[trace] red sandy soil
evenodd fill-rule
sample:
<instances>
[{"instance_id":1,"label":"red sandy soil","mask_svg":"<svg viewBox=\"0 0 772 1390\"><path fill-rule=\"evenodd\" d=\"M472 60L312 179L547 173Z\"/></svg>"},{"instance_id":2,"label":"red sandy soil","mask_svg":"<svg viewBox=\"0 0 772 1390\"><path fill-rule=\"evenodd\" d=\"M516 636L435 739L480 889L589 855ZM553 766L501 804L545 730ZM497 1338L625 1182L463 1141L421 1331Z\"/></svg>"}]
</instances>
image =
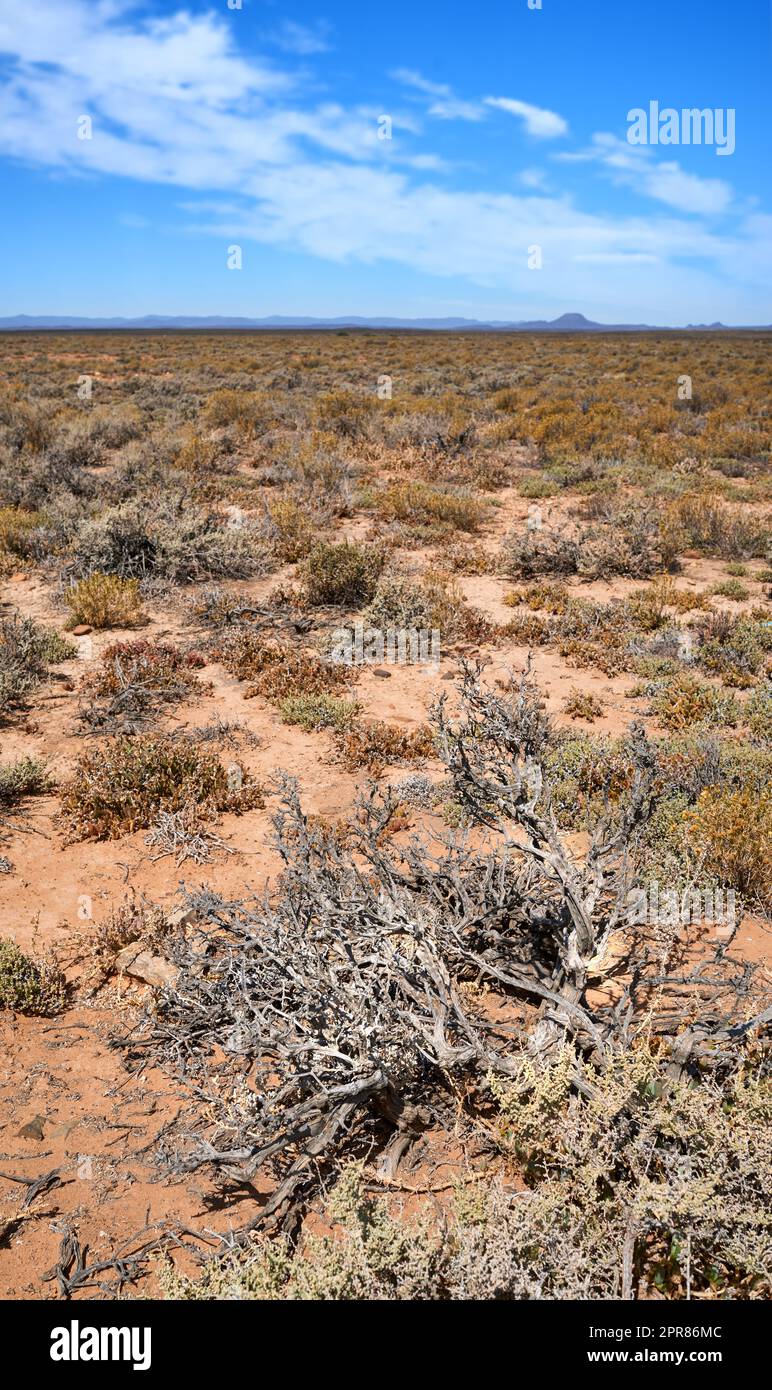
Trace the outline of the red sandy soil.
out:
<instances>
[{"instance_id":1,"label":"red sandy soil","mask_svg":"<svg viewBox=\"0 0 772 1390\"><path fill-rule=\"evenodd\" d=\"M129 1073L107 1040L111 1032L131 1029L134 1002L143 997L144 987L124 977L104 988L92 1003L77 1003L56 1020L0 1016L0 1174L34 1177L58 1168L62 1185L43 1195L0 1248L0 1297L55 1298L56 1282L43 1279L56 1263L63 1230L73 1228L91 1260L109 1257L141 1229L157 1221L219 1231L243 1224L258 1208L246 1192L224 1203L198 1175L183 1182L163 1181L151 1162L159 1139L190 1104L169 1079L152 1070ZM2 845L16 872L0 876L1 935L39 954L54 946L73 957L73 942L93 925L83 919L83 901L89 900L93 922L100 923L134 891L163 907L172 907L181 884L212 883L220 893L237 897L263 886L277 866L270 844L270 809L223 817L218 831L233 852L199 868L189 864L178 870L169 857L153 862L142 832L104 843L65 844L58 821L58 797L34 798L18 832ZM264 782L280 767L299 778L304 808L333 820L349 813L358 779L331 761L332 739L287 726L266 701L243 698L243 686L214 663L200 672L213 688L167 716L162 728L203 725L215 719L238 720L260 741L255 747L243 742L235 756ZM67 663L35 700L26 722L2 731L3 760L30 754L47 758L56 781L64 781L89 741L77 736L78 685L106 645L138 634L111 630L90 636L90 657ZM595 734L619 734L636 718L658 733L642 702L628 697L636 679L570 668L554 651L536 650L531 669L555 722L568 724L561 704L575 685L602 698L606 712L591 726ZM365 668L356 690L366 714L409 729L419 725L436 695L450 691L458 653L445 651L439 670L392 666L388 680ZM63 613L40 575L14 576L0 586L0 599L9 607L63 629ZM502 600L513 584L487 575L458 581L468 601L499 623L513 616ZM758 919L744 920L734 950L761 964L768 979L772 952L770 927ZM528 515L529 503L511 491L502 493L487 538L488 545ZM141 636L191 640L176 608L148 604L152 616ZM489 648L486 678L495 681L524 668L528 652L510 643ZM686 559L678 587L698 589L726 577L725 565L701 559ZM454 1159L431 1153L415 1181L441 1184ZM18 1208L24 1188L0 1175L0 1223ZM581 594L598 599L634 591L640 584L621 582L576 585ZM244 598L263 598L284 576L242 584ZM365 523L350 523L345 529L352 536L366 532ZM423 556L412 550L404 558L417 569ZM402 768L389 770L390 781L406 775ZM75 984L82 966L69 971ZM551 503L542 504L547 523ZM140 1291L154 1288L153 1276Z\"/></svg>"}]
</instances>

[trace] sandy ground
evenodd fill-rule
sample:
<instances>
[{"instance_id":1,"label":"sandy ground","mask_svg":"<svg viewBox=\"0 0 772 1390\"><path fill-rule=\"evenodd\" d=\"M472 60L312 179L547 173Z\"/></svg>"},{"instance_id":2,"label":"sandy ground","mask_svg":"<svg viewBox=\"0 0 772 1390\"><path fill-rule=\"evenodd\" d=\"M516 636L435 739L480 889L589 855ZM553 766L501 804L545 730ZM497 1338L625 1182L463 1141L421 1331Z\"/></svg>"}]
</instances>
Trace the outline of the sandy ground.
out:
<instances>
[{"instance_id":1,"label":"sandy ground","mask_svg":"<svg viewBox=\"0 0 772 1390\"><path fill-rule=\"evenodd\" d=\"M244 1193L225 1204L204 1181L164 1182L150 1160L189 1104L167 1078L152 1070L130 1073L107 1041L113 1031L128 1030L145 988L124 977L108 985L90 1004L78 1003L55 1020L0 1016L0 1218L14 1211L24 1190L6 1175L34 1177L58 1168L62 1184L43 1196L0 1248L0 1297L54 1298L57 1284L43 1279L56 1263L63 1233L72 1228L93 1259L107 1258L144 1227L168 1218L191 1228L225 1230L255 1214L254 1197ZM35 798L1 848L16 870L0 877L1 934L38 953L53 946L72 956L74 943L133 892L171 908L181 886L208 883L236 898L263 886L277 868L270 841L270 809L223 817L219 831L231 851L209 866L176 868L172 859L153 860L142 831L107 843L66 844L59 821L57 795ZM331 738L288 727L265 700L244 698L244 687L214 663L199 672L212 688L166 716L159 727L201 726L215 719L240 721L256 742L243 741L235 756L264 783L280 768L298 777L305 809L332 819L347 815L359 780L334 762ZM78 734L79 683L109 643L138 634L109 631L82 639L79 657L63 666L35 699L26 719L2 731L3 761L29 754L45 757L58 784L66 780L88 741ZM567 720L561 707L575 685L602 698L606 712L591 725L594 734L619 735L635 717L657 732L641 700L629 698L636 679L571 668L553 650L535 649L531 670L556 721L580 730L591 726ZM391 667L385 680L366 668L355 690L367 716L409 729L419 726L436 696L451 689L459 652L444 651L439 668ZM45 579L33 573L8 578L0 587L5 613L13 609L63 629L63 613ZM466 600L499 624L513 615L503 601L513 584L487 575L458 580ZM194 632L181 621L179 608L150 603L143 636L190 641ZM490 546L527 515L530 504L512 491L501 493L484 541ZM499 642L481 653L489 660L485 679L500 680L525 668L527 649ZM770 928L758 919L745 919L735 944L740 952L766 965L772 958ZM678 587L700 589L726 576L723 563L686 558ZM638 583L576 585L582 595L602 599L636 590ZM241 586L256 602L276 585L277 576ZM390 781L405 775L405 767L388 770ZM422 557L408 551L409 563L418 566ZM547 523L554 507L541 503Z\"/></svg>"}]
</instances>

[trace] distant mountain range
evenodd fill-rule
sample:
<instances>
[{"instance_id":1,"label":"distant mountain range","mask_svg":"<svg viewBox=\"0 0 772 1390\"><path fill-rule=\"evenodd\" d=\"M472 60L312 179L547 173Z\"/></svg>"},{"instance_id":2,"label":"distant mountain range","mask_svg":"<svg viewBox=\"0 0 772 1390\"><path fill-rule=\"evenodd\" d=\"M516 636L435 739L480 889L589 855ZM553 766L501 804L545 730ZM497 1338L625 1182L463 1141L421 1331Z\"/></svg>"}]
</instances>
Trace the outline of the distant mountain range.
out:
<instances>
[{"instance_id":1,"label":"distant mountain range","mask_svg":"<svg viewBox=\"0 0 772 1390\"><path fill-rule=\"evenodd\" d=\"M483 321L465 318L428 318L352 317L326 318L274 316L258 319L232 317L162 316L151 315L135 318L95 318L71 316L20 316L0 317L0 331L68 330L201 330L205 331L295 329L339 330L348 328L429 331L583 332L623 332L738 331L719 322L708 324L689 324L679 329L646 324L604 324L592 321L579 313L567 313L553 320L510 321ZM749 330L771 331L772 325L748 325Z\"/></svg>"}]
</instances>

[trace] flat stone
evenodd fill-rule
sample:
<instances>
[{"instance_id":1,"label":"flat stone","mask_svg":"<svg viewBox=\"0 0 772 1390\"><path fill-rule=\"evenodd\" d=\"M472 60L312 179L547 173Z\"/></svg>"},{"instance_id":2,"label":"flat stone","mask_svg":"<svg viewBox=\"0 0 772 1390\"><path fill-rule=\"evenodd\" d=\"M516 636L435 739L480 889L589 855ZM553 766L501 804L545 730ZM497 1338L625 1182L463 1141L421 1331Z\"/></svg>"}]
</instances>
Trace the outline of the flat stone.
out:
<instances>
[{"instance_id":1,"label":"flat stone","mask_svg":"<svg viewBox=\"0 0 772 1390\"><path fill-rule=\"evenodd\" d=\"M130 946L123 949L116 957L116 966L122 972L158 988L168 985L172 985L176 982L177 972L172 963L162 957L154 955L149 951L139 949L135 946Z\"/></svg>"},{"instance_id":2,"label":"flat stone","mask_svg":"<svg viewBox=\"0 0 772 1390\"><path fill-rule=\"evenodd\" d=\"M93 630L91 626L86 624L79 624L71 630L73 636L82 636L90 634Z\"/></svg>"},{"instance_id":3,"label":"flat stone","mask_svg":"<svg viewBox=\"0 0 772 1390\"><path fill-rule=\"evenodd\" d=\"M392 674L391 672L382 668L372 668L372 674L377 677L382 679L391 678Z\"/></svg>"},{"instance_id":4,"label":"flat stone","mask_svg":"<svg viewBox=\"0 0 772 1390\"><path fill-rule=\"evenodd\" d=\"M51 1130L48 1137L52 1140L58 1138L67 1138L72 1131L80 1124L80 1120L71 1120L58 1124L55 1128Z\"/></svg>"}]
</instances>

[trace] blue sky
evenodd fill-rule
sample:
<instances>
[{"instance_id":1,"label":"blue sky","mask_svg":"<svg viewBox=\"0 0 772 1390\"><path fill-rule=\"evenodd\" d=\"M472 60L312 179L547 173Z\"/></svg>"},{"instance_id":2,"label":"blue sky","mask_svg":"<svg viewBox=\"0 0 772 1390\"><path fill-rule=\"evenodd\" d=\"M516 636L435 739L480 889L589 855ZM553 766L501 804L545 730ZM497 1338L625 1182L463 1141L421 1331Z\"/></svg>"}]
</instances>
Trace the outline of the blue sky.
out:
<instances>
[{"instance_id":1,"label":"blue sky","mask_svg":"<svg viewBox=\"0 0 772 1390\"><path fill-rule=\"evenodd\" d=\"M772 323L772 217L769 101L772 34L769 0L542 0L541 10L522 0L409 0L308 0L280 5L258 0L131 4L121 0L0 0L0 262L3 268L0 314L375 314L522 319L578 311L603 321ZM627 112L653 101L664 107L733 110L736 146L730 155L708 144L630 145ZM228 246L242 247L242 269L228 270ZM83 115L91 119L91 139L78 138Z\"/></svg>"}]
</instances>

